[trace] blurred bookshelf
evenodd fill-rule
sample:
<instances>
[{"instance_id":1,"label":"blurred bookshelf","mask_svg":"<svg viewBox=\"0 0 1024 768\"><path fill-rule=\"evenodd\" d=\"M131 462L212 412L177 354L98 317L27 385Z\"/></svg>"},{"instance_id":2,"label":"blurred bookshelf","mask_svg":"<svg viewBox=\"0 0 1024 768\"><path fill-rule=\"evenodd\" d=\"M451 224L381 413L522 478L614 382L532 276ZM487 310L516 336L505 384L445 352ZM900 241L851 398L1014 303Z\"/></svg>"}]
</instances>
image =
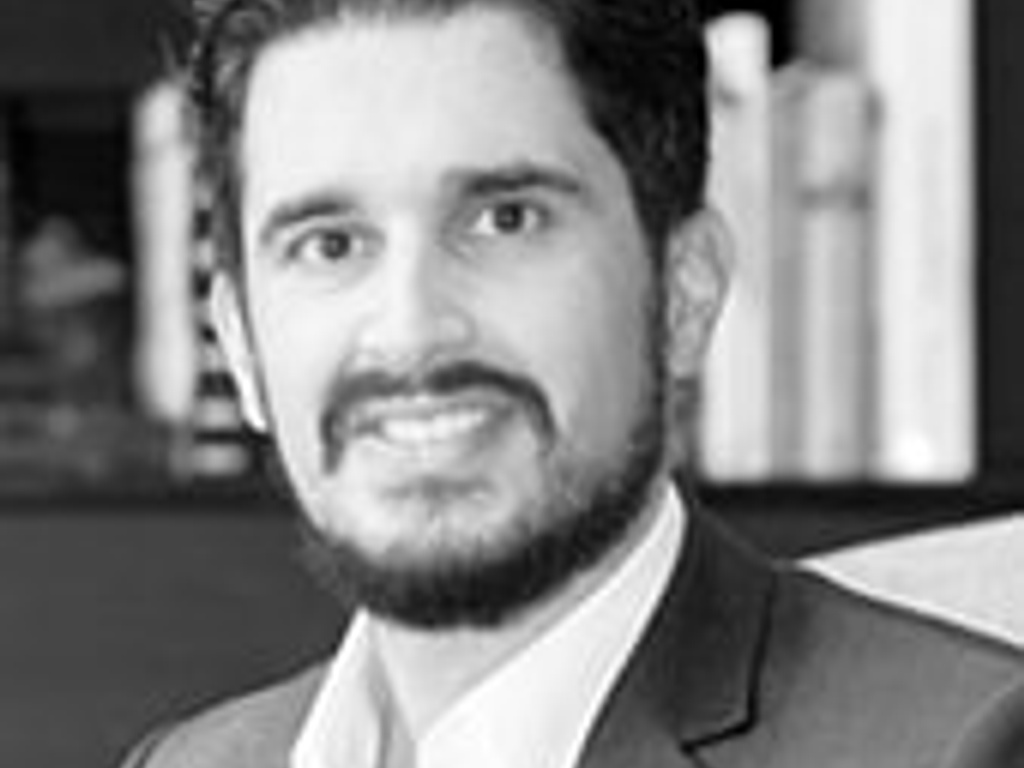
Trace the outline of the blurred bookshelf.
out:
<instances>
[{"instance_id":1,"label":"blurred bookshelf","mask_svg":"<svg viewBox=\"0 0 1024 768\"><path fill-rule=\"evenodd\" d=\"M273 508L282 498L266 479L261 447L242 433L201 316L196 321L191 410L187 417L159 414L138 390L138 357L154 298L144 298L139 209L139 110L153 84L171 74L185 49L187 25L178 0L94 0L89 3L41 0L31 6L0 0L0 393L0 499L77 498L106 505L154 498L223 500L225 508ZM895 478L866 466L821 473L771 465L751 471L710 472L699 484L702 496L715 506L736 509L862 509L882 517L932 513L937 519L1024 505L1024 360L1016 340L1024 323L1024 184L1024 148L1016 138L1024 127L1024 58L1012 33L1024 23L1024 8L1008 0L990 0L972 6L971 80L976 107L971 114L973 215L972 282L967 367L972 382L969 465L961 472ZM796 58L808 35L800 15L820 0L720 0L704 4L711 22L739 13L760 15L771 37L766 60L773 77ZM199 270L188 275L190 297L202 291L204 256L199 245ZM929 350L942 356L953 354L947 346ZM934 412L934 420L953 419L950 413Z\"/></svg>"}]
</instances>

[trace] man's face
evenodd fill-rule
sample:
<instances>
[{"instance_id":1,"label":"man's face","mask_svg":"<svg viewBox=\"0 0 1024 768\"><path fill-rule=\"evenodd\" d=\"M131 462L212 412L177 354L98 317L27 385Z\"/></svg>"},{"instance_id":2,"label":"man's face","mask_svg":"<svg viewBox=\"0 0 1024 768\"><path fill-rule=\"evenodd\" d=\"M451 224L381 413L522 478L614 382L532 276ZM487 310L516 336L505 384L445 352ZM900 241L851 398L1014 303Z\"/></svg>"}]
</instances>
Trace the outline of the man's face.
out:
<instances>
[{"instance_id":1,"label":"man's face","mask_svg":"<svg viewBox=\"0 0 1024 768\"><path fill-rule=\"evenodd\" d=\"M272 429L288 476L313 525L357 572L348 576L368 585L359 599L381 602L380 593L406 595L378 608L424 624L475 620L463 606L433 615L422 603L433 589L480 596L487 569L515 561L529 568L531 545L545 538L562 541L551 560L576 561L581 539L602 540L585 559L597 560L639 512L661 456L660 368L656 359L653 270L622 166L588 122L551 39L511 11L469 10L439 20L340 21L276 42L252 70L241 143L244 298L227 299L222 328L249 413ZM568 576L559 565L536 592L543 592ZM523 602L537 597L488 595L485 601ZM524 577L512 569L504 581Z\"/></svg>"}]
</instances>

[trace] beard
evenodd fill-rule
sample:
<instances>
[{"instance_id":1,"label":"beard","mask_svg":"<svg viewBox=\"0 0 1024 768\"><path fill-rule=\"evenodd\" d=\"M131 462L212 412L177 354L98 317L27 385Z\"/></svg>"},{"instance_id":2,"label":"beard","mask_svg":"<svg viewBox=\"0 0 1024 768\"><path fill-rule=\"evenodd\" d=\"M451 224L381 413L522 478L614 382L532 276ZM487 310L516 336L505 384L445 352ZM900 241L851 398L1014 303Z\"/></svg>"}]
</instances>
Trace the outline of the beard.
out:
<instances>
[{"instance_id":1,"label":"beard","mask_svg":"<svg viewBox=\"0 0 1024 768\"><path fill-rule=\"evenodd\" d=\"M491 628L505 624L529 608L536 605L603 560L625 538L647 508L655 482L663 469L666 446L666 414L667 380L660 312L650 312L645 391L618 455L600 460L578 456L557 434L545 399L536 385L472 364L457 365L405 382L386 382L386 374L372 373L388 394L402 393L404 386L429 389L431 379L441 382L436 389L452 392L463 386L498 386L523 402L538 430L546 431L550 450L544 454L539 493L525 503L534 507L517 518L528 522L490 542L465 545L458 550L415 561L368 551L358 543L317 527L305 514L298 519L302 559L319 581L349 609L360 607L380 617L421 629ZM330 442L343 440L329 424L339 414L328 409L322 429L325 468L335 464L343 447ZM374 385L358 381L331 399L352 408L363 397L374 397Z\"/></svg>"},{"instance_id":2,"label":"beard","mask_svg":"<svg viewBox=\"0 0 1024 768\"><path fill-rule=\"evenodd\" d=\"M573 576L587 571L623 540L646 508L652 487L662 465L664 429L660 407L652 401L638 421L616 470L609 472L581 466L576 459L562 458L547 472L541 498L531 502L539 508L524 516L541 522L506 536L495 544L480 546L425 562L407 563L386 555L372 556L355 543L324 532L303 516L299 520L303 560L322 583L349 608L362 607L376 615L407 625L427 629L468 627L485 628L502 625L568 583Z\"/></svg>"}]
</instances>

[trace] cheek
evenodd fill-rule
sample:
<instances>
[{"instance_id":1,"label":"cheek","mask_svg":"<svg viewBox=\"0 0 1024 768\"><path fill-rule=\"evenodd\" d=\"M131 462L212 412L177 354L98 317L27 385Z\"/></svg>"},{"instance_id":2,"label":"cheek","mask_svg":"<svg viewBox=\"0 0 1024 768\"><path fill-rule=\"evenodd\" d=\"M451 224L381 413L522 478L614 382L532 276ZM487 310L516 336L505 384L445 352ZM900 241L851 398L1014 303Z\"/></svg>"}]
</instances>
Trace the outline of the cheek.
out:
<instances>
[{"instance_id":1,"label":"cheek","mask_svg":"<svg viewBox=\"0 0 1024 768\"><path fill-rule=\"evenodd\" d=\"M591 274L575 280L573 290L562 292L551 305L544 323L539 322L540 312L527 336L536 351L534 362L564 435L584 452L602 454L619 449L632 426L643 398L647 396L649 372L648 322L645 291L633 278L598 280Z\"/></svg>"},{"instance_id":2,"label":"cheek","mask_svg":"<svg viewBox=\"0 0 1024 768\"><path fill-rule=\"evenodd\" d=\"M341 341L336 335L325 333L323 329L330 326L291 312L268 301L255 331L264 395L275 435L285 459L288 463L319 461L319 421L326 391L341 354Z\"/></svg>"}]
</instances>

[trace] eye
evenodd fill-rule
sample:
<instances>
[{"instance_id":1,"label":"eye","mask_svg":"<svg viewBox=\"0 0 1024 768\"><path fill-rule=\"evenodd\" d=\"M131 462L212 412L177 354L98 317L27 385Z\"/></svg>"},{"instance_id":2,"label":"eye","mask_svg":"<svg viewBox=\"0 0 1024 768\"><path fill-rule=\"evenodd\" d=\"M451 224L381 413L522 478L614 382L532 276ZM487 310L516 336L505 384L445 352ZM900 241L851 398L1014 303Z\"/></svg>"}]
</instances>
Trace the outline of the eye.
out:
<instances>
[{"instance_id":1,"label":"eye","mask_svg":"<svg viewBox=\"0 0 1024 768\"><path fill-rule=\"evenodd\" d=\"M548 215L546 209L532 202L521 200L501 200L493 203L480 210L472 223L471 230L475 235L483 237L507 237L531 235L540 232L548 223Z\"/></svg>"},{"instance_id":2,"label":"eye","mask_svg":"<svg viewBox=\"0 0 1024 768\"><path fill-rule=\"evenodd\" d=\"M309 228L292 238L286 247L286 254L289 260L311 264L334 264L350 260L368 253L371 247L370 236L353 226L337 225Z\"/></svg>"}]
</instances>

